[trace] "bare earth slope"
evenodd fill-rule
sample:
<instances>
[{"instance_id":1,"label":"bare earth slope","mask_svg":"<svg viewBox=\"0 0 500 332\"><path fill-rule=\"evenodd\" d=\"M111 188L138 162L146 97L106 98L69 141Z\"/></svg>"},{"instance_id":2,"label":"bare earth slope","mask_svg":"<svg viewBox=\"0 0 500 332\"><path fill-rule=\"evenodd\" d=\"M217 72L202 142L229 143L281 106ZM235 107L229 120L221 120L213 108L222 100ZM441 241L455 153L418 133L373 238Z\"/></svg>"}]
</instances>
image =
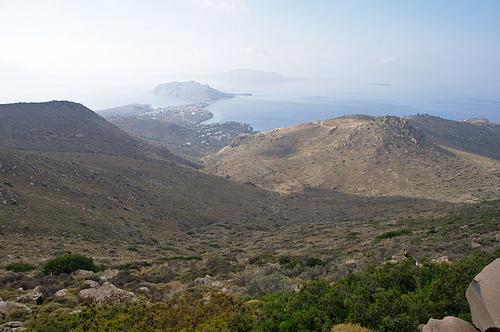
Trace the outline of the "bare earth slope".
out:
<instances>
[{"instance_id":1,"label":"bare earth slope","mask_svg":"<svg viewBox=\"0 0 500 332\"><path fill-rule=\"evenodd\" d=\"M158 158L192 165L173 154L167 149L154 146L131 136L81 104L65 101L50 101L52 102L6 104L0 105L0 147L24 150L52 152L79 152L102 153L138 158Z\"/></svg>"},{"instance_id":2,"label":"bare earth slope","mask_svg":"<svg viewBox=\"0 0 500 332\"><path fill-rule=\"evenodd\" d=\"M269 194L261 189L231 182L221 178L205 174L178 162L175 156L170 157L168 150L151 147L148 143L135 139L78 104L63 102L32 104L0 105L0 229L0 240L36 236L38 241L49 238L62 238L68 241L84 240L94 244L103 241L108 242L162 244L181 230L226 220L249 220L264 211Z\"/></svg>"},{"instance_id":3,"label":"bare earth slope","mask_svg":"<svg viewBox=\"0 0 500 332\"><path fill-rule=\"evenodd\" d=\"M410 123L422 131L428 137L437 144L472 153L500 160L500 125L492 123L486 120L478 119L474 119L463 121L454 121L428 115L418 115L410 118Z\"/></svg>"},{"instance_id":4,"label":"bare earth slope","mask_svg":"<svg viewBox=\"0 0 500 332\"><path fill-rule=\"evenodd\" d=\"M428 139L407 120L390 116L376 118L365 116L350 116L314 123L300 125L285 129L279 129L247 137L222 150L207 160L206 172L227 177L240 182L251 182L259 186L281 192L296 192L312 190L331 190L363 196L396 196L422 198L456 202L495 197L500 192L500 163L494 160L480 157L470 158L440 147Z\"/></svg>"}]
</instances>

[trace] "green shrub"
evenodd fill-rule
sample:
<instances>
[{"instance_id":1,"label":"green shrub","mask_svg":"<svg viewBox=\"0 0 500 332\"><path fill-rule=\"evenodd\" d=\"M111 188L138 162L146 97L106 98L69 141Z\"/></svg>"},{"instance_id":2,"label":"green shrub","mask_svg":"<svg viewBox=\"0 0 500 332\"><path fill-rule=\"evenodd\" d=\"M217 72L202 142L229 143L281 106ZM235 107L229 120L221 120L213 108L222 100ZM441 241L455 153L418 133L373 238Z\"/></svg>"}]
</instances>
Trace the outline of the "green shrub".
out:
<instances>
[{"instance_id":1,"label":"green shrub","mask_svg":"<svg viewBox=\"0 0 500 332\"><path fill-rule=\"evenodd\" d=\"M34 311L29 328L34 331L241 331L328 331L332 330L364 331L361 326L377 331L416 331L419 324L427 322L430 317L456 316L470 321L470 310L465 296L465 292L471 280L489 263L500 256L500 250L492 253L479 252L450 264L440 264L424 261L418 266L410 259L394 264L385 264L369 268L362 272L350 274L334 283L322 279L304 283L297 292L286 291L291 287L289 280L278 274L258 274L249 283L252 294L263 297L245 302L225 294L215 293L208 297L201 293L191 292L156 303L137 303L130 305L110 305L85 307L81 312L73 313L54 310L50 312ZM283 263L288 264L288 260L284 258ZM282 292L271 293L278 290Z\"/></svg>"},{"instance_id":2,"label":"green shrub","mask_svg":"<svg viewBox=\"0 0 500 332\"><path fill-rule=\"evenodd\" d=\"M81 312L73 313L69 311L60 311L46 312L39 310L35 312L28 326L29 331L45 332L66 331L138 331L249 331L256 319L251 310L246 308L242 303L229 296L215 292L207 299L193 295L170 299L160 303L138 303L126 305L122 304L85 307Z\"/></svg>"},{"instance_id":3,"label":"green shrub","mask_svg":"<svg viewBox=\"0 0 500 332\"><path fill-rule=\"evenodd\" d=\"M126 271L134 269L138 269L141 267L136 263L126 263L124 264L118 265L116 268L119 270Z\"/></svg>"},{"instance_id":4,"label":"green shrub","mask_svg":"<svg viewBox=\"0 0 500 332\"><path fill-rule=\"evenodd\" d=\"M296 268L299 264L299 260L295 257L287 256L280 256L278 260L279 264L282 265L284 269L288 270L292 270Z\"/></svg>"},{"instance_id":5,"label":"green shrub","mask_svg":"<svg viewBox=\"0 0 500 332\"><path fill-rule=\"evenodd\" d=\"M35 269L36 268L32 265L28 263L22 262L15 262L7 265L5 268L7 271L16 272L27 272Z\"/></svg>"},{"instance_id":6,"label":"green shrub","mask_svg":"<svg viewBox=\"0 0 500 332\"><path fill-rule=\"evenodd\" d=\"M373 330L368 329L356 324L338 324L334 326L333 326L331 330L331 332L370 332Z\"/></svg>"},{"instance_id":7,"label":"green shrub","mask_svg":"<svg viewBox=\"0 0 500 332\"><path fill-rule=\"evenodd\" d=\"M323 266L326 264L324 261L319 258L313 257L309 257L304 260L304 265L308 267Z\"/></svg>"},{"instance_id":8,"label":"green shrub","mask_svg":"<svg viewBox=\"0 0 500 332\"><path fill-rule=\"evenodd\" d=\"M471 280L489 263L500 255L500 250L493 253L480 252L450 264L442 264L422 262L422 266L416 266L415 262L409 259L396 264L387 264L370 268L365 271L351 274L331 284L323 280L307 282L295 293L278 293L265 296L265 312L257 330L274 331L327 331L332 325L344 323L355 323L379 331L415 331L419 324L427 322L430 317L456 316L470 321L469 305L465 297L465 292Z\"/></svg>"},{"instance_id":9,"label":"green shrub","mask_svg":"<svg viewBox=\"0 0 500 332\"><path fill-rule=\"evenodd\" d=\"M43 268L43 274L53 274L70 273L79 270L97 271L98 269L96 265L94 264L93 259L79 254L69 252L54 258L47 261Z\"/></svg>"}]
</instances>

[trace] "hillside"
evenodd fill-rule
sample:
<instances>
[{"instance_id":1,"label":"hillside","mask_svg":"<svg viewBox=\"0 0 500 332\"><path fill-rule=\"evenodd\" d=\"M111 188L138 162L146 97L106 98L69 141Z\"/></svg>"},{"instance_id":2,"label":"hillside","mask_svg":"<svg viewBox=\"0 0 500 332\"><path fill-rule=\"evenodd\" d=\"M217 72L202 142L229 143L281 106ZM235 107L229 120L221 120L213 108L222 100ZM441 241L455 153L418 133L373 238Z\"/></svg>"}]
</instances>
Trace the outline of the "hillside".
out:
<instances>
[{"instance_id":1,"label":"hillside","mask_svg":"<svg viewBox=\"0 0 500 332\"><path fill-rule=\"evenodd\" d=\"M159 85L154 88L153 93L157 95L181 99L198 102L205 102L223 99L234 98L233 94L221 92L205 84L202 84L194 81L174 82L164 83Z\"/></svg>"},{"instance_id":2,"label":"hillside","mask_svg":"<svg viewBox=\"0 0 500 332\"><path fill-rule=\"evenodd\" d=\"M50 101L52 102L6 104L0 105L0 147L14 149L34 151L53 152L101 153L136 158L158 158L177 162L191 164L170 153L167 149L154 146L131 136L117 127L111 124L91 110L80 104L66 101Z\"/></svg>"},{"instance_id":3,"label":"hillside","mask_svg":"<svg viewBox=\"0 0 500 332\"><path fill-rule=\"evenodd\" d=\"M466 201L496 197L500 191L500 164L494 160L477 156L462 154L447 150L435 144L406 120L389 116L375 118L367 116L350 116L265 132L244 138L207 159L206 172L227 177L240 182L250 182L262 187L285 193L315 190L330 190L364 196L396 196L422 198L449 201Z\"/></svg>"},{"instance_id":4,"label":"hillside","mask_svg":"<svg viewBox=\"0 0 500 332\"><path fill-rule=\"evenodd\" d=\"M29 238L38 245L45 243L72 243L90 247L114 243L122 247L128 243L145 243L158 246L163 245L184 230L226 220L248 220L256 217L264 210L269 194L255 187L233 183L221 178L207 175L178 162L183 160L172 155L165 148L157 148L130 136L81 105L67 102L0 105L1 132L0 163L0 239L4 247ZM24 246L22 250L33 250Z\"/></svg>"},{"instance_id":5,"label":"hillside","mask_svg":"<svg viewBox=\"0 0 500 332\"><path fill-rule=\"evenodd\" d=\"M177 155L199 164L202 158L219 150L230 143L234 138L242 134L254 133L252 127L247 124L236 122L230 122L203 124L204 121L211 119L214 115L207 109L208 103L191 104L162 107L155 107L148 105L133 104L97 111L112 123L131 135L138 137L156 145L161 144Z\"/></svg>"},{"instance_id":6,"label":"hillside","mask_svg":"<svg viewBox=\"0 0 500 332\"><path fill-rule=\"evenodd\" d=\"M115 117L109 120L114 124L128 133L146 140L152 142L161 144L177 155L194 162L201 162L202 158L210 154L215 153L225 146L230 144L237 135L253 133L252 127L246 124L235 122L214 123L206 125L202 124L183 124L157 120L148 118L132 117Z\"/></svg>"},{"instance_id":7,"label":"hillside","mask_svg":"<svg viewBox=\"0 0 500 332\"><path fill-rule=\"evenodd\" d=\"M422 131L428 137L437 144L468 152L500 160L500 125L492 123L483 119L471 119L463 121L457 121L449 120L429 115L418 115L409 118L410 123Z\"/></svg>"}]
</instances>

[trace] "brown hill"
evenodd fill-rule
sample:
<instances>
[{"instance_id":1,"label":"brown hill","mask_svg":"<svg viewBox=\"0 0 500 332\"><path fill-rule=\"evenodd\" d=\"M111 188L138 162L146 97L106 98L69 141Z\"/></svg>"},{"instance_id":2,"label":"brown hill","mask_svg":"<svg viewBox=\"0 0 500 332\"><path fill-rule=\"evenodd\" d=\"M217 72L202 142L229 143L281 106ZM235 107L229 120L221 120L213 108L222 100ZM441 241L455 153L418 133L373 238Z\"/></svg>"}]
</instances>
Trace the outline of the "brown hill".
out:
<instances>
[{"instance_id":1,"label":"brown hill","mask_svg":"<svg viewBox=\"0 0 500 332\"><path fill-rule=\"evenodd\" d=\"M205 174L183 164L177 163L178 159L166 150L154 147L130 136L104 120L82 105L66 102L0 105L0 239L3 244L13 240L20 241L24 238L36 237L36 242L81 241L93 244L100 243L130 243L165 244L182 230L227 220L251 220L265 210L269 194L261 189L231 182L221 178Z\"/></svg>"},{"instance_id":2,"label":"brown hill","mask_svg":"<svg viewBox=\"0 0 500 332\"><path fill-rule=\"evenodd\" d=\"M388 116L376 118L365 116L352 116L269 131L244 138L207 159L206 172L227 177L240 182L251 182L262 187L282 192L317 190L332 190L364 196L396 196L426 198L445 201L465 201L495 197L500 191L500 165L497 161L482 157L453 152L436 145L406 120L396 117Z\"/></svg>"},{"instance_id":3,"label":"brown hill","mask_svg":"<svg viewBox=\"0 0 500 332\"><path fill-rule=\"evenodd\" d=\"M410 123L419 129L434 142L440 145L500 160L500 125L495 124L483 119L471 119L464 121L454 121L428 115L418 115L409 118Z\"/></svg>"},{"instance_id":4,"label":"brown hill","mask_svg":"<svg viewBox=\"0 0 500 332\"><path fill-rule=\"evenodd\" d=\"M189 164L171 153L167 149L154 146L131 136L122 130L113 125L92 111L81 104L65 101L50 101L52 102L6 104L0 105L0 147L23 150L53 152L68 152L101 153L138 158L159 158Z\"/></svg>"}]
</instances>

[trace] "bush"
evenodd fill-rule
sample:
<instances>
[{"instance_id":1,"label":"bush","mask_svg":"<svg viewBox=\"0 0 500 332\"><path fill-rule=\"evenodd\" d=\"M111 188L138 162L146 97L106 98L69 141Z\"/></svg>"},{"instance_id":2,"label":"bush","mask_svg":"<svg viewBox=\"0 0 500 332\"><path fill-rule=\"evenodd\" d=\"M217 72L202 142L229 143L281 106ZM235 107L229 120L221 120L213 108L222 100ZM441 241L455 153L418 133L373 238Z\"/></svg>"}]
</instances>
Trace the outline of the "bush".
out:
<instances>
[{"instance_id":1,"label":"bush","mask_svg":"<svg viewBox=\"0 0 500 332\"><path fill-rule=\"evenodd\" d=\"M15 262L7 265L5 268L7 271L16 272L27 272L35 269L36 268L32 265L28 263L22 262Z\"/></svg>"},{"instance_id":2,"label":"bush","mask_svg":"<svg viewBox=\"0 0 500 332\"><path fill-rule=\"evenodd\" d=\"M258 273L248 281L248 285L246 287L248 293L253 296L261 296L266 294L280 291L281 292L293 292L294 286L289 278L286 277L279 274L274 274L266 275Z\"/></svg>"},{"instance_id":3,"label":"bush","mask_svg":"<svg viewBox=\"0 0 500 332\"><path fill-rule=\"evenodd\" d=\"M50 312L34 311L29 328L36 331L187 331L368 331L361 326L377 331L416 331L419 324L427 322L430 317L456 316L470 321L470 309L464 294L471 280L488 264L500 255L499 250L493 253L480 252L450 264L441 264L425 262L418 266L410 259L394 264L383 264L358 273L352 273L334 283L323 280L310 281L303 284L297 292L290 292L291 281L281 275L258 273L247 282L247 289L255 295L267 294L260 298L243 302L239 299L220 293L214 293L209 296L194 291L155 303L137 303L129 305L110 305L86 307L80 312L74 313L55 310ZM288 259L283 259L284 264L289 264Z\"/></svg>"},{"instance_id":4,"label":"bush","mask_svg":"<svg viewBox=\"0 0 500 332\"><path fill-rule=\"evenodd\" d=\"M387 264L370 268L363 272L353 273L331 284L323 280L307 282L295 293L279 293L265 296L265 319L258 323L261 330L278 331L292 330L297 331L326 331L333 325L347 322L359 324L378 331L415 331L419 324L427 322L430 317L456 316L466 320L470 320L469 306L465 296L465 292L471 280L489 263L500 255L500 250L491 254L480 252L451 264L442 264L422 262L422 266L416 266L415 262L409 259L396 264Z\"/></svg>"},{"instance_id":5,"label":"bush","mask_svg":"<svg viewBox=\"0 0 500 332\"><path fill-rule=\"evenodd\" d=\"M368 329L356 324L337 324L332 327L331 332L370 332L373 330Z\"/></svg>"},{"instance_id":6,"label":"bush","mask_svg":"<svg viewBox=\"0 0 500 332\"><path fill-rule=\"evenodd\" d=\"M159 303L136 303L127 305L121 304L85 307L81 312L73 313L69 310L48 312L41 310L35 311L28 325L28 330L42 332L67 331L193 331L249 331L256 319L251 309L244 307L242 303L229 296L218 293L210 294L209 300L194 295L175 298Z\"/></svg>"},{"instance_id":7,"label":"bush","mask_svg":"<svg viewBox=\"0 0 500 332\"><path fill-rule=\"evenodd\" d=\"M68 252L60 256L54 258L47 261L43 268L43 274L53 274L70 273L79 270L85 270L97 272L98 268L94 263L92 258L86 257L82 255Z\"/></svg>"},{"instance_id":8,"label":"bush","mask_svg":"<svg viewBox=\"0 0 500 332\"><path fill-rule=\"evenodd\" d=\"M140 268L139 264L135 263L127 263L119 265L116 268L119 270L125 271L132 270L136 269L135 270Z\"/></svg>"},{"instance_id":9,"label":"bush","mask_svg":"<svg viewBox=\"0 0 500 332\"><path fill-rule=\"evenodd\" d=\"M284 269L288 270L292 270L296 268L299 264L299 260L295 257L287 256L280 256L278 260L279 264L283 266Z\"/></svg>"},{"instance_id":10,"label":"bush","mask_svg":"<svg viewBox=\"0 0 500 332\"><path fill-rule=\"evenodd\" d=\"M401 230L397 230L385 232L376 236L376 239L380 240L387 239L388 239L401 236L406 235L412 234L412 231L409 229L399 229Z\"/></svg>"},{"instance_id":11,"label":"bush","mask_svg":"<svg viewBox=\"0 0 500 332\"><path fill-rule=\"evenodd\" d=\"M324 261L319 258L313 257L309 257L305 259L304 264L304 265L308 267L323 266L326 264Z\"/></svg>"}]
</instances>

